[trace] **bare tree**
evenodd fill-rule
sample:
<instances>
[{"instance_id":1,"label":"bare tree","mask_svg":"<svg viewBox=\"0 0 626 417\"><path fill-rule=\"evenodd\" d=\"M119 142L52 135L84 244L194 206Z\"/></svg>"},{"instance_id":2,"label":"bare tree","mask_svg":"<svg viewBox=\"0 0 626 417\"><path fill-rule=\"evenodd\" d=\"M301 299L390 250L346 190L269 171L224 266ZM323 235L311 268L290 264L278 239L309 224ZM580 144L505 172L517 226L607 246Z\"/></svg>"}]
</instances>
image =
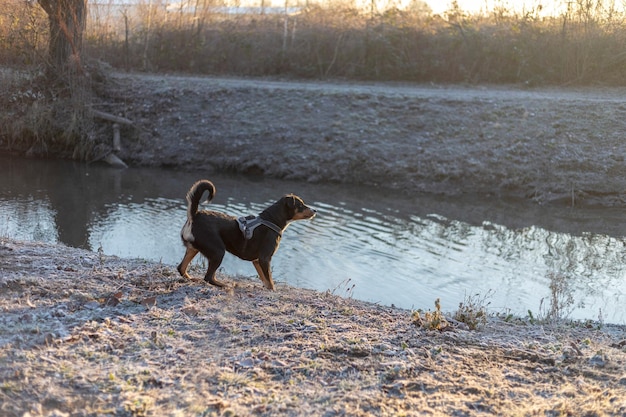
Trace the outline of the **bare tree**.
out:
<instances>
[{"instance_id":1,"label":"bare tree","mask_svg":"<svg viewBox=\"0 0 626 417\"><path fill-rule=\"evenodd\" d=\"M82 41L85 24L87 10L87 0L38 0L38 2L48 15L50 28L49 51L49 61L50 69L54 75L63 75L67 73L82 73Z\"/></svg>"}]
</instances>

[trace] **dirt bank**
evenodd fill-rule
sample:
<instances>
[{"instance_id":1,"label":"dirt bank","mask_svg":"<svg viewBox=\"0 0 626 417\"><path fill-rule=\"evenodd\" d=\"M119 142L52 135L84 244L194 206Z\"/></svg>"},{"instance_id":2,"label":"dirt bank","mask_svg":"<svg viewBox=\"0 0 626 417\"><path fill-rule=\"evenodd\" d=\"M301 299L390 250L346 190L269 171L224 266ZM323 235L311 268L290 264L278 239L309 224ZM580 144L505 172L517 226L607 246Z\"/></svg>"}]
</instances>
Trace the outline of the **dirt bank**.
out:
<instances>
[{"instance_id":1,"label":"dirt bank","mask_svg":"<svg viewBox=\"0 0 626 417\"><path fill-rule=\"evenodd\" d=\"M172 268L142 261L126 260L62 246L0 239L0 414L4 416L168 416L255 415L318 416L477 415L620 416L626 413L626 328L609 326L535 325L514 319L490 318L483 329L472 332L461 327L431 332L415 325L410 311L369 304L328 294L278 285L276 293L263 290L260 281L225 277L232 287L225 291L196 282L181 282Z\"/></svg>"},{"instance_id":2,"label":"dirt bank","mask_svg":"<svg viewBox=\"0 0 626 417\"><path fill-rule=\"evenodd\" d=\"M135 127L122 127L122 148L118 155L129 164L172 167L182 169L225 170L306 181L354 183L379 186L406 192L465 193L530 198L540 203L621 206L626 202L626 143L622 137L626 127L626 89L587 88L581 89L527 89L512 87L479 87L337 82L312 82L116 73L94 69L94 98L89 108L130 119ZM12 129L20 129L37 119L54 101L50 91L28 84L28 75L6 70L1 74L6 85L0 96L5 106L5 120L20 120ZM96 158L111 152L112 123L98 119L88 133L98 144L89 157ZM45 153L45 145L0 137L0 151ZM90 147L82 144L78 155ZM60 131L70 128L58 122Z\"/></svg>"},{"instance_id":3,"label":"dirt bank","mask_svg":"<svg viewBox=\"0 0 626 417\"><path fill-rule=\"evenodd\" d=\"M108 97L95 108L126 117L134 121L139 129L124 132L122 158L130 164L173 166L179 168L225 169L252 174L320 182L332 181L377 185L410 192L477 193L521 196L545 203L622 205L626 198L626 142L622 139L626 128L626 105L623 99L626 89L556 89L528 90L509 88L417 86L413 85L298 82L129 74L114 74L108 88Z\"/></svg>"}]
</instances>

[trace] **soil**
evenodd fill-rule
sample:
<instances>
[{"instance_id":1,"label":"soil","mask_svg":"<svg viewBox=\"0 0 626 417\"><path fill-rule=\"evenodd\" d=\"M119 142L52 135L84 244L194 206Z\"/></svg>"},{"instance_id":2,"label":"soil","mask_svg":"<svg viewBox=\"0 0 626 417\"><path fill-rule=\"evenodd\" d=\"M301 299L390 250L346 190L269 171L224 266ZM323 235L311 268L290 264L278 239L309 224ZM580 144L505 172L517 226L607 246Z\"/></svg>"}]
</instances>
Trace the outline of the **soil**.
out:
<instances>
[{"instance_id":1,"label":"soil","mask_svg":"<svg viewBox=\"0 0 626 417\"><path fill-rule=\"evenodd\" d=\"M620 206L626 201L626 142L622 139L626 128L626 89L591 88L579 89L527 89L511 87L421 86L402 84L378 84L260 80L116 73L106 87L108 97L96 105L96 109L129 118L135 125L122 132L122 150L118 155L130 165L153 165L186 169L225 170L297 180L363 184L409 192L492 195L531 198L539 203Z\"/></svg>"},{"instance_id":2,"label":"soil","mask_svg":"<svg viewBox=\"0 0 626 417\"><path fill-rule=\"evenodd\" d=\"M224 276L230 287L224 291L197 281L182 281L172 268L137 260L121 259L83 250L34 242L20 242L3 238L0 247L0 416L275 416L397 416L402 415L621 416L626 414L626 328L594 324L539 324L506 317L493 317L477 321L477 331L451 319L448 325L437 324L437 309L422 314L279 284L275 293L264 289L259 281ZM480 311L482 306L476 305L464 312Z\"/></svg>"}]
</instances>

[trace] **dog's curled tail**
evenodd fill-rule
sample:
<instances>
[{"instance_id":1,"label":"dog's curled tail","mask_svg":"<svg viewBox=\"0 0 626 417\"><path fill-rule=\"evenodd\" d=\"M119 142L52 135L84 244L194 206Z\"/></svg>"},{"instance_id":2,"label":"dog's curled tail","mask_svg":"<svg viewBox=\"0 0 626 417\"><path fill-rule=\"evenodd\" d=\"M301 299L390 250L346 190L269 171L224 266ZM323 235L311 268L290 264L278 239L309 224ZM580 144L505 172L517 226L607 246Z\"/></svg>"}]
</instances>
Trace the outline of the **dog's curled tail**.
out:
<instances>
[{"instance_id":1,"label":"dog's curled tail","mask_svg":"<svg viewBox=\"0 0 626 417\"><path fill-rule=\"evenodd\" d=\"M188 205L188 218L191 219L197 213L201 198L205 191L210 192L206 200L207 203L212 200L216 192L215 187L211 181L205 180L200 180L193 184L188 192L186 197Z\"/></svg>"}]
</instances>

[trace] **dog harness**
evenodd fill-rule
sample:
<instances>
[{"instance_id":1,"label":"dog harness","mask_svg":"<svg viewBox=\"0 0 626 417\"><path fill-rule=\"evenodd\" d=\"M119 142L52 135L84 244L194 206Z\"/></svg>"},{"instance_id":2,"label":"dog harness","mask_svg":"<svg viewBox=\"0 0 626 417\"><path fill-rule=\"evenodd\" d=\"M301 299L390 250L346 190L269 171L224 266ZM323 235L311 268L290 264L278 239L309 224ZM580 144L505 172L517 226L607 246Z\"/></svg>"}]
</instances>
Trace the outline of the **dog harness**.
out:
<instances>
[{"instance_id":1,"label":"dog harness","mask_svg":"<svg viewBox=\"0 0 626 417\"><path fill-rule=\"evenodd\" d=\"M263 219L257 216L250 215L248 216L239 217L237 220L238 225L246 240L251 239L254 231L258 226L263 225L269 228L275 232L282 238L282 230L278 226L273 223Z\"/></svg>"}]
</instances>

